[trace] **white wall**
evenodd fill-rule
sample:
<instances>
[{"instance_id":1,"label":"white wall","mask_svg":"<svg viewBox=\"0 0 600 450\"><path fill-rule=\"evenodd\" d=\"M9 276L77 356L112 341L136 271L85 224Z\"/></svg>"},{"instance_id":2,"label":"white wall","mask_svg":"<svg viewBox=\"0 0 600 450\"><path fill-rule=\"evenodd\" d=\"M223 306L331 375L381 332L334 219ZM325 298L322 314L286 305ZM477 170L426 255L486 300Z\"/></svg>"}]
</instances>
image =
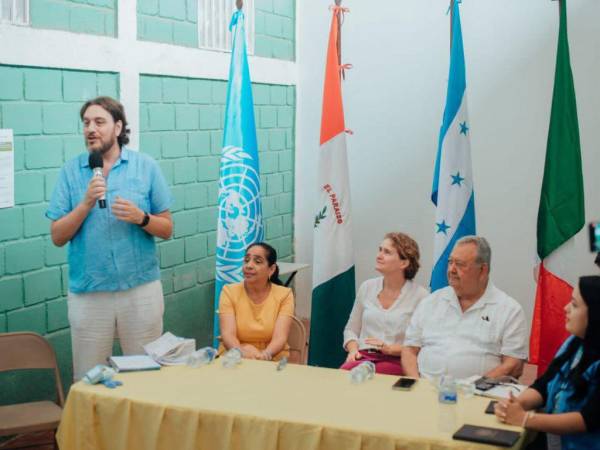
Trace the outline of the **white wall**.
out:
<instances>
[{"instance_id":1,"label":"white wall","mask_svg":"<svg viewBox=\"0 0 600 450\"><path fill-rule=\"evenodd\" d=\"M346 0L342 4L350 9L343 27L343 62L354 64L343 86L347 127L355 132L348 140L357 276L357 284L374 275L373 263L377 246L385 232L399 229L412 235L421 246L422 268L416 280L427 286L432 266L434 209L429 199L434 161L445 98L449 58L449 21L447 0L388 0L384 1ZM547 0L463 0L461 10L467 70L467 85L478 232L488 238L493 249L492 274L495 284L519 300L531 318L535 289L532 273L536 241L536 222L550 110L558 30L558 3ZM296 261L312 261L312 229L321 102L326 43L331 15L328 0L298 1L298 97L296 171ZM568 7L571 54L577 96L586 194L586 220L600 219L599 178L600 104L600 2L593 0L569 0ZM579 273L598 272L587 249L586 229L577 236ZM298 275L299 315L309 315L311 275Z\"/></svg>"}]
</instances>

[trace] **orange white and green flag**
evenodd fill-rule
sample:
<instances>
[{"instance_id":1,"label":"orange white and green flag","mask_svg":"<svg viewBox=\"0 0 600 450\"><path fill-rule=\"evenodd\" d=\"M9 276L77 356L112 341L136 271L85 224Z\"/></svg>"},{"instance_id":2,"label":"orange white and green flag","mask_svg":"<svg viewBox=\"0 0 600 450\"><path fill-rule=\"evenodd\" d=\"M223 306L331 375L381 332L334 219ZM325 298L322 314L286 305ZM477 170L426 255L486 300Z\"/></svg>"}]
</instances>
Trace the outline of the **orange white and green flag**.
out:
<instances>
[{"instance_id":1,"label":"orange white and green flag","mask_svg":"<svg viewBox=\"0 0 600 450\"><path fill-rule=\"evenodd\" d=\"M573 273L575 265L574 237L581 229L585 223L583 181L576 99L570 61L567 31L566 0L561 0L559 4L560 20L555 78L543 181L537 221L537 252L541 261L537 270L537 285L535 305L530 342L530 361L538 366L538 373L543 373L566 336L564 307L570 300L577 274Z\"/></svg>"},{"instance_id":2,"label":"orange white and green flag","mask_svg":"<svg viewBox=\"0 0 600 450\"><path fill-rule=\"evenodd\" d=\"M338 367L344 362L345 354L343 347L343 330L355 299L355 278L350 209L350 195L345 128L341 86L341 68L338 55L339 33L339 17L343 12L342 7L332 7L333 12L327 54L323 99L318 167L318 201L315 208L314 227L313 284L310 332L309 364L327 367Z\"/></svg>"}]
</instances>

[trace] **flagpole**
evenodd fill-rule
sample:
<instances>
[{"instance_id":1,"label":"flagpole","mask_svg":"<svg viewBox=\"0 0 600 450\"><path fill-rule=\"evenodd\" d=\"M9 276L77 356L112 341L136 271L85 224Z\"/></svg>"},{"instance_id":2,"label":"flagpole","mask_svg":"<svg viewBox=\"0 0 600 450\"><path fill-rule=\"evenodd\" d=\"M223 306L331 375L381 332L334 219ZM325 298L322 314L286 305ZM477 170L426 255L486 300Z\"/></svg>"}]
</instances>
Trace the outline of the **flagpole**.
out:
<instances>
[{"instance_id":1,"label":"flagpole","mask_svg":"<svg viewBox=\"0 0 600 450\"><path fill-rule=\"evenodd\" d=\"M452 48L453 30L454 9L455 3L459 0L450 0L450 45L450 49Z\"/></svg>"},{"instance_id":2,"label":"flagpole","mask_svg":"<svg viewBox=\"0 0 600 450\"><path fill-rule=\"evenodd\" d=\"M551 0L553 1L557 1L558 5L559 13L559 22L561 18L561 4L563 0Z\"/></svg>"},{"instance_id":3,"label":"flagpole","mask_svg":"<svg viewBox=\"0 0 600 450\"><path fill-rule=\"evenodd\" d=\"M452 44L453 26L453 22L454 8L454 4L456 0L451 0L450 7L450 49L452 48Z\"/></svg>"},{"instance_id":4,"label":"flagpole","mask_svg":"<svg viewBox=\"0 0 600 450\"><path fill-rule=\"evenodd\" d=\"M338 33L336 47L337 45L338 65L342 66L341 44L341 10L337 10L337 16L338 22L337 20ZM342 0L335 0L335 3L337 7L341 7Z\"/></svg>"}]
</instances>

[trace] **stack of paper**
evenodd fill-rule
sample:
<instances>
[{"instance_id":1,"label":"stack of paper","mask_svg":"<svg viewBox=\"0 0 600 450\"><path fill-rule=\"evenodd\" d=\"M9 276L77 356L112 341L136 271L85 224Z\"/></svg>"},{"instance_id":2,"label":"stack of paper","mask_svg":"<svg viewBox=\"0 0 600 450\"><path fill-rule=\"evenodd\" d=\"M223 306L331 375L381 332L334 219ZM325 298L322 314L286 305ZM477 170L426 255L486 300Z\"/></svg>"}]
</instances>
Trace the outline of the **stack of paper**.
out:
<instances>
[{"instance_id":1,"label":"stack of paper","mask_svg":"<svg viewBox=\"0 0 600 450\"><path fill-rule=\"evenodd\" d=\"M144 349L147 354L157 362L162 365L182 365L186 363L187 359L196 349L195 339L189 339L178 337L169 332L165 332L161 337L154 341L145 345Z\"/></svg>"},{"instance_id":2,"label":"stack of paper","mask_svg":"<svg viewBox=\"0 0 600 450\"><path fill-rule=\"evenodd\" d=\"M107 361L119 372L138 371L149 370L156 370L160 369L160 365L147 355L130 355L126 356L111 356Z\"/></svg>"}]
</instances>

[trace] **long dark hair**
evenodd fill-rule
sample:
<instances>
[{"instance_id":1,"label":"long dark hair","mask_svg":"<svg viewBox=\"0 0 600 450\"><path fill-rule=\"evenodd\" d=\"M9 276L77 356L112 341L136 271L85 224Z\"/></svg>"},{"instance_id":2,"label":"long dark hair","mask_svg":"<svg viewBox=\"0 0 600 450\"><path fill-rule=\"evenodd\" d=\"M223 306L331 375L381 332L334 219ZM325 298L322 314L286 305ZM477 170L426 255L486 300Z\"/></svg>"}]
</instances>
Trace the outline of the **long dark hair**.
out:
<instances>
[{"instance_id":1,"label":"long dark hair","mask_svg":"<svg viewBox=\"0 0 600 450\"><path fill-rule=\"evenodd\" d=\"M107 96L101 96L89 100L80 108L80 117L82 121L86 111L90 106L95 105L102 107L105 110L111 115L115 123L121 120L122 124L122 129L117 139L120 148L129 143L129 134L130 132L123 105L119 101Z\"/></svg>"},{"instance_id":2,"label":"long dark hair","mask_svg":"<svg viewBox=\"0 0 600 450\"><path fill-rule=\"evenodd\" d=\"M591 364L600 359L600 276L586 276L579 279L579 288L582 297L588 308L588 324L586 329L584 338L575 337L565 350L562 355L554 359L548 368L544 376L552 378L560 371L564 364L572 358L581 345L583 348L583 353L580 361L569 373L568 377L575 387L574 398L582 398L586 395L588 387L588 382L583 376L584 372L588 369Z\"/></svg>"},{"instance_id":3,"label":"long dark hair","mask_svg":"<svg viewBox=\"0 0 600 450\"><path fill-rule=\"evenodd\" d=\"M277 253L274 247L264 242L258 242L252 244L248 246L246 252L252 248L252 247L259 246L264 249L269 267L275 265L275 269L274 273L270 276L269 281L274 284L279 285L283 285L283 282L279 278L279 268L277 264Z\"/></svg>"}]
</instances>

